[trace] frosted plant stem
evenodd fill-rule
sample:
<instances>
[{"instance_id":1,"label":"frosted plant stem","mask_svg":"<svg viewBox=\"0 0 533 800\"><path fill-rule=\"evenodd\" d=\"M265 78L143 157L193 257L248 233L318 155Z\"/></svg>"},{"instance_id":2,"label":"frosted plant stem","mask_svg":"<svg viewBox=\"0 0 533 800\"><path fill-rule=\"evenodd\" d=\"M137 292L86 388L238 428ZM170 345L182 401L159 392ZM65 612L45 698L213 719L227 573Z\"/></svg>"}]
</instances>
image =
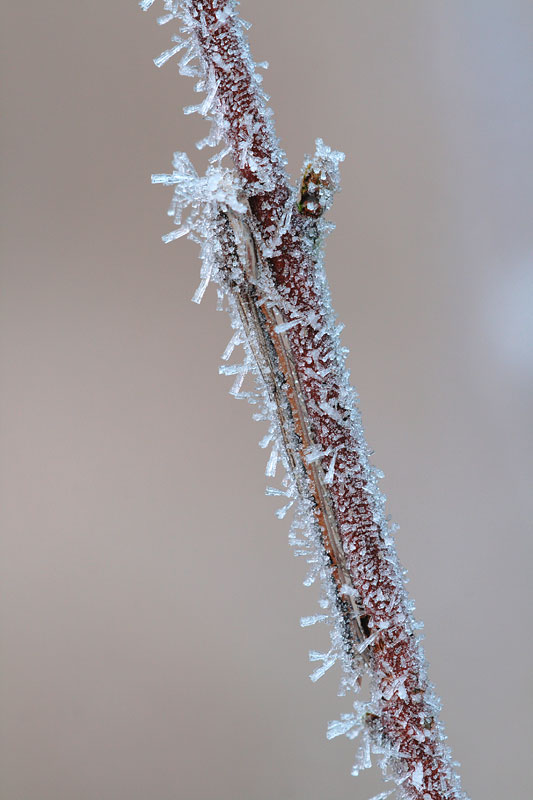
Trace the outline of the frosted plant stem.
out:
<instances>
[{"instance_id":1,"label":"frosted plant stem","mask_svg":"<svg viewBox=\"0 0 533 800\"><path fill-rule=\"evenodd\" d=\"M338 661L342 670L341 693L354 692L353 711L329 725L328 738L341 734L362 739L353 774L370 765L370 753L378 754L384 778L393 782L398 798L413 800L465 800L438 716L440 705L429 682L416 624L394 547L393 531L384 514L384 499L376 483L381 473L370 465L355 394L350 385L322 262L323 242L332 225L324 220L339 182L339 164L343 157L317 140L315 156L305 160L299 189L291 186L260 83L233 0L164 0L165 15L158 22L181 21L180 36L173 36L174 46L155 61L158 66L179 52L181 73L199 78L196 88L206 96L194 109L212 122L211 133L199 145L222 145L203 178L198 176L185 154L175 153L173 174L153 176L153 182L175 186L171 210L177 229L163 237L167 242L186 233L202 246L202 281L194 299L199 302L210 278L217 283L221 303L229 310L234 335L223 357L226 361L235 345L244 347L244 362L221 366L221 372L235 376L232 393L258 406L255 418L270 423L264 444L273 443L266 475L274 477L278 459L286 470L281 489L270 487L267 492L287 499L278 516L295 507L290 539L312 568L307 582L321 578L323 614L301 620L303 625L325 620L330 626L331 649L326 653L310 653L311 660L321 662L310 677L315 680ZM370 698L358 700L361 677L369 677ZM255 378L255 390L242 392L247 373ZM181 217L188 206L192 209L184 224ZM149 8L154 0L143 0L141 7ZM229 156L232 167L221 166Z\"/></svg>"}]
</instances>

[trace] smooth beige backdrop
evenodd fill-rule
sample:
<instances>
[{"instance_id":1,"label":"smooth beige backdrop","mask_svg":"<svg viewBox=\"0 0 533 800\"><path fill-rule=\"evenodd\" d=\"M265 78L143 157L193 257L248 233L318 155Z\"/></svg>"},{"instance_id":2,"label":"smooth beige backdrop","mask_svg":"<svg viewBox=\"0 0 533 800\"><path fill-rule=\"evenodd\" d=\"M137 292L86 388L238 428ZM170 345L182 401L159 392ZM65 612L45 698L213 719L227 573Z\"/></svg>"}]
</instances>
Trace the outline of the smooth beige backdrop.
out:
<instances>
[{"instance_id":1,"label":"smooth beige backdrop","mask_svg":"<svg viewBox=\"0 0 533 800\"><path fill-rule=\"evenodd\" d=\"M200 308L188 302L198 282L197 247L185 241L163 246L169 190L150 186L149 173L167 171L175 148L191 153L206 124L180 113L197 96L172 63L159 72L150 61L166 47L172 29L156 27L156 11L143 15L133 0L80 2L28 0L3 4L3 243L1 301L1 514L2 536L0 797L4 800L292 800L365 798L382 790L378 773L350 778L353 743L325 740L326 723L350 706L337 698L335 675L311 685L306 651L322 646L324 632L299 629L298 618L315 611L316 593L302 587L304 568L286 546L288 523L274 519L275 500L263 496L265 453L256 446L263 429L251 420L251 408L228 397L230 379L216 375L230 329L210 289ZM264 79L293 175L318 136L347 154L326 257L334 304L346 328L343 335L375 463L384 469L389 512L401 526L397 543L426 632L427 653L454 753L461 762L464 786L476 799L526 798L531 787L531 581L533 317L533 2L529 0L291 0L242 0L255 57L271 61Z\"/></svg>"}]
</instances>

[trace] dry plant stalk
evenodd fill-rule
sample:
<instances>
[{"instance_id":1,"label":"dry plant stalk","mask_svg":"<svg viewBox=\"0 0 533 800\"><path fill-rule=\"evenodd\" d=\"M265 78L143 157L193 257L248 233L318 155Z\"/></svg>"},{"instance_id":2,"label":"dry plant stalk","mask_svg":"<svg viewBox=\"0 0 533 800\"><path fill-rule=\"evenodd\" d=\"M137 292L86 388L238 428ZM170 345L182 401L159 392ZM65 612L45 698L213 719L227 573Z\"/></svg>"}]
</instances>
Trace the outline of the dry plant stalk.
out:
<instances>
[{"instance_id":1,"label":"dry plant stalk","mask_svg":"<svg viewBox=\"0 0 533 800\"><path fill-rule=\"evenodd\" d=\"M323 220L339 182L339 163L344 157L317 140L315 156L305 160L299 189L291 187L262 88L243 31L248 25L237 16L235 0L164 0L164 14L158 22L181 22L171 48L154 61L159 67L181 50L180 73L198 78L196 89L205 94L198 106L185 108L185 113L196 111L212 122L210 134L197 146L220 146L204 176L199 177L185 153L175 153L172 175L153 175L152 182L175 186L170 213L177 227L162 239L169 241L186 234L202 246L202 277L194 299L199 302L210 279L218 284L219 305L229 311L234 334L222 358L226 363L236 345L244 348L243 362L221 367L222 373L236 376L231 392L257 406L254 418L267 421L270 429L260 445L272 447L265 474L273 478L279 461L286 472L279 485L266 490L287 500L277 516L296 506L290 536L297 553L306 556L311 569L306 584L321 578L321 613L302 620L304 627L322 621L330 626L331 649L326 653L310 652L310 658L320 664L310 677L315 681L338 661L342 670L340 694L354 693L353 711L328 725L328 739L341 734L362 738L353 774L370 765L371 752L378 753L385 780L393 782L393 788L379 795L380 800L395 792L408 800L465 800L438 716L440 705L429 682L411 601L407 596L393 541L393 530L384 513L384 499L376 484L381 475L369 462L354 391L349 383L322 262L323 242L332 225ZM370 678L370 698L358 699L363 674ZM247 373L255 378L255 389L242 391ZM143 0L141 7L147 10L154 0Z\"/></svg>"}]
</instances>

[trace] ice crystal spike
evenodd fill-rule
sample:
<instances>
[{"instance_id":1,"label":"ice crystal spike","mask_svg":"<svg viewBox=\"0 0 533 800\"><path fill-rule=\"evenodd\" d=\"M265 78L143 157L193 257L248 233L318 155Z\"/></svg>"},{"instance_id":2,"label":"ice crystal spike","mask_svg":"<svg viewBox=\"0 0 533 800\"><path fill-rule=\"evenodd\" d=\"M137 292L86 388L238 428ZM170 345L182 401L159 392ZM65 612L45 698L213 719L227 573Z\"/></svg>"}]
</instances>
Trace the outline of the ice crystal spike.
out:
<instances>
[{"instance_id":1,"label":"ice crystal spike","mask_svg":"<svg viewBox=\"0 0 533 800\"><path fill-rule=\"evenodd\" d=\"M178 42L172 47L163 52L160 56L154 58L154 63L157 67L161 67L182 49L186 45L183 41L177 37L172 37L173 41Z\"/></svg>"},{"instance_id":2,"label":"ice crystal spike","mask_svg":"<svg viewBox=\"0 0 533 800\"><path fill-rule=\"evenodd\" d=\"M350 734L354 729L361 726L361 721L353 714L341 714L341 720L328 723L327 736L328 739L336 738L337 736Z\"/></svg>"},{"instance_id":3,"label":"ice crystal spike","mask_svg":"<svg viewBox=\"0 0 533 800\"><path fill-rule=\"evenodd\" d=\"M319 622L327 622L329 619L328 615L321 614L315 615L303 617L300 619L300 623L301 627L308 627L314 625Z\"/></svg>"},{"instance_id":4,"label":"ice crystal spike","mask_svg":"<svg viewBox=\"0 0 533 800\"><path fill-rule=\"evenodd\" d=\"M255 404L254 419L269 424L260 446L271 448L265 475L281 479L280 487L268 487L267 494L285 498L277 516L293 511L289 537L295 553L306 558L309 569L304 585L320 580L320 613L301 619L303 628L326 621L331 645L326 653L311 652L310 660L320 662L310 677L314 682L337 664L340 671L339 696L361 691L361 677L367 675L370 691L365 701L355 700L352 711L328 725L327 737L361 737L353 774L370 766L372 753L378 755L385 780L394 786L374 799L381 800L395 792L399 800L465 800L438 716L440 705L429 680L411 603L405 591L405 576L394 551L394 529L384 511L385 500L377 483L382 474L369 463L371 453L365 441L355 394L345 367L346 350L340 343L341 326L335 320L322 260L323 243L333 224L325 219L339 186L339 166L345 156L317 140L314 155L304 159L299 186L291 186L257 67L251 56L244 32L249 26L238 17L236 0L164 0L159 24L177 24L170 48L154 60L158 66L178 56L180 74L198 78L196 88L204 97L184 113L197 112L210 123L209 133L197 146L219 148L210 159L206 174L200 177L185 153L175 152L172 173L153 175L152 181L174 190L169 212L175 227L163 237L167 243L186 234L201 246L201 281L193 299L199 303L210 281L217 283L218 307L228 311L234 335L223 353L221 373L235 377L230 392ZM245 351L235 365L227 363L237 345ZM254 389L241 391L247 375L255 381ZM154 0L141 0L140 8L149 9Z\"/></svg>"}]
</instances>

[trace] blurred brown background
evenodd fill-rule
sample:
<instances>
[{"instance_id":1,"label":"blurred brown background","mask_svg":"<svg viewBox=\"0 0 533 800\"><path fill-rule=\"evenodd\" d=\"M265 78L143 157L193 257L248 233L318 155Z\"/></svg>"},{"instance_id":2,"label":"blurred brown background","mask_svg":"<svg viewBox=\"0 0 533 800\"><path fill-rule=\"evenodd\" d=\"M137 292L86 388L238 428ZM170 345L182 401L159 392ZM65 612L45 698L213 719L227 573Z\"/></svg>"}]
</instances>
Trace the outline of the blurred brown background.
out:
<instances>
[{"instance_id":1,"label":"blurred brown background","mask_svg":"<svg viewBox=\"0 0 533 800\"><path fill-rule=\"evenodd\" d=\"M330 674L313 687L306 651L321 646L325 633L298 628L299 615L314 613L316 593L301 586L305 568L287 548L287 523L274 519L275 500L263 497L265 453L256 446L263 429L251 420L251 409L227 395L232 379L217 376L218 359L230 335L228 320L216 312L212 288L199 308L189 302L198 280L197 248L188 241L163 246L169 190L150 186L149 174L168 170L173 149L193 152L207 125L180 112L197 97L172 62L159 72L150 61L166 47L172 30L155 26L159 9L143 16L133 0L27 2L3 4L3 244L1 300L2 543L0 797L4 800L313 800L369 797L383 786L376 771L356 780L349 776L354 744L324 739L327 720L350 708ZM533 334L533 3L529 0L338 0L327 5L317 0L242 0L255 58L271 61L264 81L294 176L317 135L347 154L326 257L334 304L340 318L375 462L384 470L389 512L401 526L397 543L426 632L426 649L454 754L461 761L464 786L473 798L527 797L531 781L531 644L530 627Z\"/></svg>"}]
</instances>

